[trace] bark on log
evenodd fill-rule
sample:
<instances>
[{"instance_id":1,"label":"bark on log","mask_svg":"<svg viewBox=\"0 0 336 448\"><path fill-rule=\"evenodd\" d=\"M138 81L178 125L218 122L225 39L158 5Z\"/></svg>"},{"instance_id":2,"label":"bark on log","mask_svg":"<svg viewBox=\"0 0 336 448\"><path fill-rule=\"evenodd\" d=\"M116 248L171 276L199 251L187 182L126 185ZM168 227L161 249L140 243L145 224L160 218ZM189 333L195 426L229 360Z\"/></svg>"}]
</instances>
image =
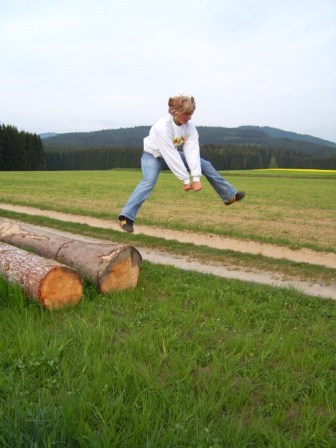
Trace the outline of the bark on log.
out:
<instances>
[{"instance_id":1,"label":"bark on log","mask_svg":"<svg viewBox=\"0 0 336 448\"><path fill-rule=\"evenodd\" d=\"M0 241L8 243L26 249L31 249L38 254L47 258L51 258L74 268L77 272L91 281L104 293L111 291L135 288L137 284L142 258L137 249L127 244L105 243L88 241L75 235L70 237L59 232L8 219L0 219Z\"/></svg>"},{"instance_id":2,"label":"bark on log","mask_svg":"<svg viewBox=\"0 0 336 448\"><path fill-rule=\"evenodd\" d=\"M34 299L39 301L46 309L60 308L78 303L82 297L83 291L82 281L76 271L53 260L43 258L37 255L7 244L0 242L0 273L8 282L20 285L27 294Z\"/></svg>"}]
</instances>

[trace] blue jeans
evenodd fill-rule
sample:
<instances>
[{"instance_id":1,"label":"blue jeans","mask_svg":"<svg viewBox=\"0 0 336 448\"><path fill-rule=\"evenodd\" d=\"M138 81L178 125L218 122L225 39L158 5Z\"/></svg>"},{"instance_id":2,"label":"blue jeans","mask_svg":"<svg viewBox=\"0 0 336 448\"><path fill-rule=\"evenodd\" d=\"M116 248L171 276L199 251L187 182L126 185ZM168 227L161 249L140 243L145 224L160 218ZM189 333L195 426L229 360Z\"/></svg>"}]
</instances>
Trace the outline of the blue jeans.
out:
<instances>
[{"instance_id":1,"label":"blue jeans","mask_svg":"<svg viewBox=\"0 0 336 448\"><path fill-rule=\"evenodd\" d=\"M119 216L124 216L135 222L135 220L137 213L143 203L148 197L154 188L161 170L168 169L168 166L163 158L156 158L149 153L143 152L141 160L141 166L143 177L139 184L136 187L123 208ZM202 173L220 197L223 202L227 201L233 197L238 191L218 173L209 161L201 159L201 169ZM180 153L181 157L187 169L189 170L184 154L181 150Z\"/></svg>"}]
</instances>

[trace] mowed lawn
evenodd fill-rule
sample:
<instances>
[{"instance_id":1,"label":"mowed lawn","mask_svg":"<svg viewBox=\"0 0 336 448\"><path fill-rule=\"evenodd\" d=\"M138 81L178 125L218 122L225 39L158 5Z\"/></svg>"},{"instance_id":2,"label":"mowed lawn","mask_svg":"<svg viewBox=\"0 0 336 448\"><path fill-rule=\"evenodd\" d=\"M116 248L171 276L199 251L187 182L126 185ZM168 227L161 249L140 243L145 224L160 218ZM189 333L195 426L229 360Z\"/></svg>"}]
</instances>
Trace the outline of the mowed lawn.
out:
<instances>
[{"instance_id":1,"label":"mowed lawn","mask_svg":"<svg viewBox=\"0 0 336 448\"><path fill-rule=\"evenodd\" d=\"M239 189L246 191L246 197L243 202L226 207L204 178L201 192L184 192L181 183L169 171L161 173L157 185L149 199L145 202L138 215L137 223L176 229L215 233L246 239L256 240L294 247L308 247L319 250L336 251L336 171L282 170L254 170L256 171L223 172L224 177ZM42 208L94 216L116 220L119 212L132 191L141 178L141 170L109 170L104 171L28 172L2 172L0 178L0 201L35 206Z\"/></svg>"},{"instance_id":2,"label":"mowed lawn","mask_svg":"<svg viewBox=\"0 0 336 448\"><path fill-rule=\"evenodd\" d=\"M334 301L309 297L294 291L223 279L143 262L137 287L130 291L101 295L92 284L85 282L83 299L76 307L52 312L47 311L25 296L19 288L0 279L0 447L53 447L248 448L252 447L329 448L336 446L336 305ZM188 230L206 231L286 244L296 247L313 247L335 251L335 220L334 211L335 173L258 172L224 173L228 180L247 192L246 201L225 208L206 183L199 194L182 192L180 183L168 173L163 173L153 194L139 214L139 222ZM115 170L103 172L0 173L1 201L114 219L141 175L138 171ZM321 239L311 239L320 230ZM287 224L287 233L279 230Z\"/></svg>"}]
</instances>

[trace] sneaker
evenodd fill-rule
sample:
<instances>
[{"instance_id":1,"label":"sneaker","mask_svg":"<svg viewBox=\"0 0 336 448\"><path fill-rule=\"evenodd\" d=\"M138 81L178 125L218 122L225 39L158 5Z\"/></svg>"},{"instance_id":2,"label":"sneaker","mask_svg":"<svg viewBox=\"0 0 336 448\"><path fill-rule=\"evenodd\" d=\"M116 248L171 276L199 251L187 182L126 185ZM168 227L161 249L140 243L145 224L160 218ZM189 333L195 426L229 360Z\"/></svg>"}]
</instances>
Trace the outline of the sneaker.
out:
<instances>
[{"instance_id":1,"label":"sneaker","mask_svg":"<svg viewBox=\"0 0 336 448\"><path fill-rule=\"evenodd\" d=\"M133 221L125 217L120 217L119 220L119 222L121 229L127 232L132 233L134 230L133 225Z\"/></svg>"},{"instance_id":2,"label":"sneaker","mask_svg":"<svg viewBox=\"0 0 336 448\"><path fill-rule=\"evenodd\" d=\"M234 203L235 202L239 201L243 199L245 195L245 192L237 192L231 199L225 202L225 205L230 205Z\"/></svg>"}]
</instances>

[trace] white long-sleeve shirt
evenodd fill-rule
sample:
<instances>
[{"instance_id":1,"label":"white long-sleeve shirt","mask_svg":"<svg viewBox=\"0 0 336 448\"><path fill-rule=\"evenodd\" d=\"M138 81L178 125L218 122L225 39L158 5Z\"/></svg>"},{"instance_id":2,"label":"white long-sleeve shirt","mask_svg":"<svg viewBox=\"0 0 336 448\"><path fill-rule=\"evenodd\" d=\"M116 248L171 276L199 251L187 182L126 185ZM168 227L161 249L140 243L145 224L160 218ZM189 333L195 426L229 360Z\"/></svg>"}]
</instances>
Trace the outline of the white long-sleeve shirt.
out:
<instances>
[{"instance_id":1,"label":"white long-sleeve shirt","mask_svg":"<svg viewBox=\"0 0 336 448\"><path fill-rule=\"evenodd\" d=\"M199 181L201 176L200 151L197 128L190 121L178 127L175 123L172 116L168 115L154 124L150 130L149 136L144 139L144 151L149 153L156 157L163 157L168 166L178 179L183 180L184 184L190 184L190 176L184 164L178 151L183 145L183 150L193 181Z\"/></svg>"}]
</instances>

